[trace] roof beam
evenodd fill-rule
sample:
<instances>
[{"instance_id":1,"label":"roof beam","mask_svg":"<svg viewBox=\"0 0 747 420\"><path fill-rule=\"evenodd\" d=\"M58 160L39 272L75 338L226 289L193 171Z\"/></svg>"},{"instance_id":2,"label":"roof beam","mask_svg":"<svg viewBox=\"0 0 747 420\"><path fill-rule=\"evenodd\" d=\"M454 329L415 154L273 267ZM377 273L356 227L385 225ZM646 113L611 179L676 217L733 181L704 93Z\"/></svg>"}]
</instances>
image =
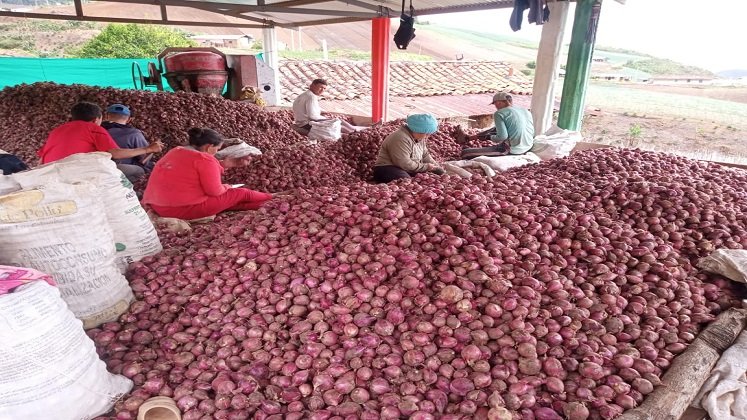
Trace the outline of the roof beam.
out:
<instances>
[{"instance_id":1,"label":"roof beam","mask_svg":"<svg viewBox=\"0 0 747 420\"><path fill-rule=\"evenodd\" d=\"M423 9L415 9L415 16L453 13L490 10L514 7L514 0L496 0L492 2L467 5L461 5Z\"/></svg>"},{"instance_id":2,"label":"roof beam","mask_svg":"<svg viewBox=\"0 0 747 420\"><path fill-rule=\"evenodd\" d=\"M149 5L157 5L162 7L167 6L186 7L222 14L227 14L225 8L216 5L217 3L198 1L170 0L107 0L104 2L117 3L142 4ZM259 23L265 26L272 26L272 21L268 19L254 17L241 15L237 13L235 17Z\"/></svg>"},{"instance_id":3,"label":"roof beam","mask_svg":"<svg viewBox=\"0 0 747 420\"><path fill-rule=\"evenodd\" d=\"M146 19L124 18L108 17L67 15L39 13L0 11L0 16L54 20L77 21L109 22L114 23L127 23L150 24L178 26L215 27L242 28L254 28L258 29L266 27L265 25L234 23L224 23L193 21L165 21L157 19Z\"/></svg>"},{"instance_id":4,"label":"roof beam","mask_svg":"<svg viewBox=\"0 0 747 420\"><path fill-rule=\"evenodd\" d=\"M371 20L366 18L344 17L339 18L333 18L327 19L314 20L299 22L295 22L293 27L297 27L316 26L332 24L345 23L365 21Z\"/></svg>"},{"instance_id":5,"label":"roof beam","mask_svg":"<svg viewBox=\"0 0 747 420\"><path fill-rule=\"evenodd\" d=\"M164 21L168 21L167 10L166 6L167 5L163 4L158 5L160 6L161 20Z\"/></svg>"},{"instance_id":6,"label":"roof beam","mask_svg":"<svg viewBox=\"0 0 747 420\"><path fill-rule=\"evenodd\" d=\"M77 17L78 16L83 16L83 10L81 0L74 0L74 4Z\"/></svg>"}]
</instances>

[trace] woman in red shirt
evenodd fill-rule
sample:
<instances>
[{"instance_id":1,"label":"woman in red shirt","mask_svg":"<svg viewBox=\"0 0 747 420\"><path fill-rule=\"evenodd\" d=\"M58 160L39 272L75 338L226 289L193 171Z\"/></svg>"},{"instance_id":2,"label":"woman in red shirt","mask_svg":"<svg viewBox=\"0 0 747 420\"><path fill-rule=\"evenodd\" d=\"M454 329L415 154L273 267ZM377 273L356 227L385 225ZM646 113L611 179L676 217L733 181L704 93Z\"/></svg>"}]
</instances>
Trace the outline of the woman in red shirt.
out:
<instances>
[{"instance_id":1,"label":"woman in red shirt","mask_svg":"<svg viewBox=\"0 0 747 420\"><path fill-rule=\"evenodd\" d=\"M221 178L225 168L214 156L223 144L224 138L214 130L205 128L193 128L188 131L190 147L177 147L168 152L154 167L144 193L143 202L149 205L160 216L189 220L212 216L227 210L250 210L259 208L263 203L271 199L273 195L244 188L233 188L229 185L222 183Z\"/></svg>"}]
</instances>

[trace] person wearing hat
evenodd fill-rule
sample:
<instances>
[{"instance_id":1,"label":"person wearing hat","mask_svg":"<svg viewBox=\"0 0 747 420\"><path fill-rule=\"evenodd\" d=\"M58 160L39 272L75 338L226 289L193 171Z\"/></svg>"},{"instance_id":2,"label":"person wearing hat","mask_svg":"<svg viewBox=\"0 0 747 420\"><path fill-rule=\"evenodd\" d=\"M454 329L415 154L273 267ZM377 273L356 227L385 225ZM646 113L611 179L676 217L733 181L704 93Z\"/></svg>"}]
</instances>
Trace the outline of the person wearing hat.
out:
<instances>
[{"instance_id":1,"label":"person wearing hat","mask_svg":"<svg viewBox=\"0 0 747 420\"><path fill-rule=\"evenodd\" d=\"M517 155L526 153L532 148L534 137L534 126L532 117L528 110L521 108L514 107L512 103L512 96L506 92L498 92L493 96L491 104L495 106L496 110L494 117L495 127L472 136L467 136L458 127L457 134L457 141L462 144L470 140L490 140L496 144L491 146L479 148L464 148L461 153L461 159L470 159L480 156L488 156Z\"/></svg>"},{"instance_id":2,"label":"person wearing hat","mask_svg":"<svg viewBox=\"0 0 747 420\"><path fill-rule=\"evenodd\" d=\"M122 149L130 149L147 148L149 144L142 132L142 131L130 125L132 119L130 108L122 104L112 104L106 110L106 114L101 126L106 129L117 144ZM130 182L134 183L152 170L154 164L151 160L152 154L143 155L121 159L116 159L117 167L123 172Z\"/></svg>"},{"instance_id":3,"label":"person wearing hat","mask_svg":"<svg viewBox=\"0 0 747 420\"><path fill-rule=\"evenodd\" d=\"M407 117L405 125L385 138L380 148L373 172L374 180L378 183L387 183L397 179L408 178L420 173L433 172L440 175L444 173L443 169L439 166L429 153L426 142L427 137L438 130L438 122L431 114L414 114Z\"/></svg>"},{"instance_id":4,"label":"person wearing hat","mask_svg":"<svg viewBox=\"0 0 747 420\"><path fill-rule=\"evenodd\" d=\"M108 131L101 127L103 117L101 108L94 103L82 101L74 105L71 110L72 120L57 127L51 131L45 143L37 152L42 164L53 162L78 153L101 152L109 152L114 160L131 158L147 154L161 152L163 145L159 142L155 142L143 147L131 149L120 148L111 136Z\"/></svg>"}]
</instances>

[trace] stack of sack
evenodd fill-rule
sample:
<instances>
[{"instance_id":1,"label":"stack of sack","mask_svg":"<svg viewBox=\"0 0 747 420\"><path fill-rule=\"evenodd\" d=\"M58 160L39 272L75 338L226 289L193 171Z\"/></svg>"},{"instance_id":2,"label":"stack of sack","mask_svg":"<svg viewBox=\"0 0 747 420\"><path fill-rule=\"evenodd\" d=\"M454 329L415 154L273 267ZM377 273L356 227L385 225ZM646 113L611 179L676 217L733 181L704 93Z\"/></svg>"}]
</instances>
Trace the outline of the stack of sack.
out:
<instances>
[{"instance_id":1,"label":"stack of sack","mask_svg":"<svg viewBox=\"0 0 747 420\"><path fill-rule=\"evenodd\" d=\"M89 419L108 413L117 400L130 391L134 383L122 376L110 374L98 356L93 342L85 333L80 322L68 308L51 276L32 269L4 266L0 266L0 372L0 419Z\"/></svg>"},{"instance_id":2,"label":"stack of sack","mask_svg":"<svg viewBox=\"0 0 747 420\"><path fill-rule=\"evenodd\" d=\"M119 171L108 153L75 154L65 159L28 171L0 177L0 251L0 264L33 268L50 274L58 285L62 297L86 329L115 319L126 310L133 298L132 292L123 275L129 263L160 252L162 248L154 227L124 175Z\"/></svg>"}]
</instances>

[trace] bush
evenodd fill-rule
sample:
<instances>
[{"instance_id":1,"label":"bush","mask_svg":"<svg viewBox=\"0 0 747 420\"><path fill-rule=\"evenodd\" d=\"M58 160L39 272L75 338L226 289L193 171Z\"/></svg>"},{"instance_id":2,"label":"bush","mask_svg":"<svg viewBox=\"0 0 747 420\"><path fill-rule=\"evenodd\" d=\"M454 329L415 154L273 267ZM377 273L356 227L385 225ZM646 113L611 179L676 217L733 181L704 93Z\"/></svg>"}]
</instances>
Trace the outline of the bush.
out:
<instances>
[{"instance_id":1,"label":"bush","mask_svg":"<svg viewBox=\"0 0 747 420\"><path fill-rule=\"evenodd\" d=\"M98 35L89 41L79 50L75 52L76 56L82 58L153 58L163 49L169 47L188 47L198 45L193 41L188 39L184 33L160 26L128 24L110 24Z\"/></svg>"},{"instance_id":2,"label":"bush","mask_svg":"<svg viewBox=\"0 0 747 420\"><path fill-rule=\"evenodd\" d=\"M527 63L526 62L526 67L530 69L535 69L536 67L536 61L531 61Z\"/></svg>"},{"instance_id":3,"label":"bush","mask_svg":"<svg viewBox=\"0 0 747 420\"><path fill-rule=\"evenodd\" d=\"M528 69L523 69L522 68L521 73L527 76L530 76L532 73L532 71Z\"/></svg>"}]
</instances>

